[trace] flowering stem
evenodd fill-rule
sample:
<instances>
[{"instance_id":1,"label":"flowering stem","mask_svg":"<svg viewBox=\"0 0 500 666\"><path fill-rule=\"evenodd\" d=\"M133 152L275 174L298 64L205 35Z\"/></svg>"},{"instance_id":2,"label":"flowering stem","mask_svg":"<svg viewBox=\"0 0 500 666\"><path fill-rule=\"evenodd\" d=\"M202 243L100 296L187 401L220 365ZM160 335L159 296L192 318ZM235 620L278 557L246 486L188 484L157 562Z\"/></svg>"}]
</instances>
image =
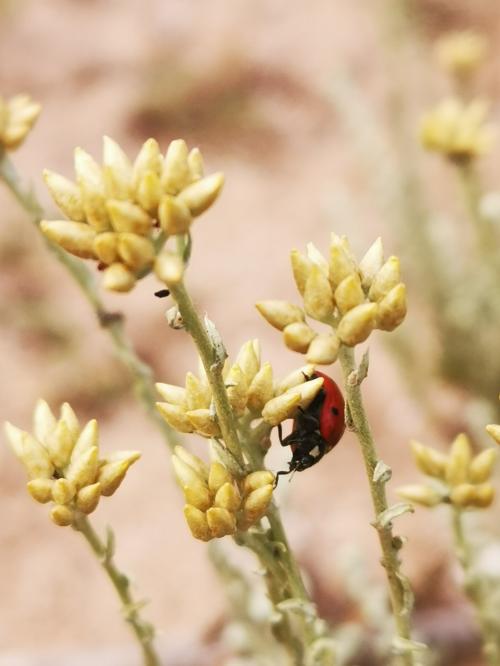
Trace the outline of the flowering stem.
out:
<instances>
[{"instance_id":1,"label":"flowering stem","mask_svg":"<svg viewBox=\"0 0 500 666\"><path fill-rule=\"evenodd\" d=\"M469 161L458 163L458 173L464 202L475 229L478 247L482 255L486 257L491 256L491 253L495 251L495 241L491 224L481 213L480 204L482 194L480 180L475 166Z\"/></svg>"},{"instance_id":2,"label":"flowering stem","mask_svg":"<svg viewBox=\"0 0 500 666\"><path fill-rule=\"evenodd\" d=\"M382 553L382 564L386 572L392 610L397 636L405 642L411 640L410 614L411 604L408 598L409 589L406 580L400 570L400 561L398 556L399 544L393 535L391 522L382 524L378 519L388 508L384 482L374 480L374 474L378 459L375 445L363 404L360 383L356 373L354 353L352 349L342 345L339 356L343 370L348 409L358 439L360 444L365 464L375 516L374 525L377 531ZM415 663L412 650L404 651L400 658L400 663L406 666L413 666Z\"/></svg>"},{"instance_id":3,"label":"flowering stem","mask_svg":"<svg viewBox=\"0 0 500 666\"><path fill-rule=\"evenodd\" d=\"M154 627L149 623L143 620L140 614L141 603L133 599L130 590L130 583L128 577L118 569L113 560L114 550L114 539L111 531L108 532L108 538L106 544L102 541L85 515L79 514L73 525L74 529L81 533L89 545L105 571L117 594L122 604L122 615L130 625L140 645L143 655L144 666L161 666L160 658L156 653L153 643L155 632Z\"/></svg>"},{"instance_id":4,"label":"flowering stem","mask_svg":"<svg viewBox=\"0 0 500 666\"><path fill-rule=\"evenodd\" d=\"M480 628L483 642L483 652L489 666L500 666L500 641L497 628L488 613L485 602L484 582L473 571L473 549L465 533L463 517L464 512L458 508L453 508L452 521L455 551L464 573L464 589L469 599L475 608L477 620Z\"/></svg>"},{"instance_id":5,"label":"flowering stem","mask_svg":"<svg viewBox=\"0 0 500 666\"><path fill-rule=\"evenodd\" d=\"M100 325L109 335L113 343L115 352L119 359L128 369L132 375L137 393L149 416L153 419L160 430L168 446L172 449L180 442L177 435L163 420L155 408L156 394L151 368L138 357L131 342L125 334L123 315L107 311L100 297L92 274L81 260L75 258L57 246L50 243L43 237L47 247L66 269L78 285L94 311ZM0 177L15 197L24 210L29 214L34 225L39 229L39 223L43 216L43 210L34 193L23 187L12 163L5 152L0 151Z\"/></svg>"}]
</instances>

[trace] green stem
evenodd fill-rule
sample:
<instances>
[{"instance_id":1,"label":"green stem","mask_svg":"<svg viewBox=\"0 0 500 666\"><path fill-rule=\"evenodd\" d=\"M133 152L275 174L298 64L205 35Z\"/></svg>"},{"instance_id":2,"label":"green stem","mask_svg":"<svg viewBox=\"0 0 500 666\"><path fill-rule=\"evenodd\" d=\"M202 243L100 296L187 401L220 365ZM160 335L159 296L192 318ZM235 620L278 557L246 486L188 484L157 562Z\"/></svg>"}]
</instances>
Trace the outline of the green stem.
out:
<instances>
[{"instance_id":1,"label":"green stem","mask_svg":"<svg viewBox=\"0 0 500 666\"><path fill-rule=\"evenodd\" d=\"M398 555L398 544L394 537L391 524L381 525L377 519L388 507L385 490L385 483L374 481L374 474L378 459L375 444L364 408L360 386L356 374L354 354L352 349L342 345L339 357L342 365L348 409L363 455L375 516L374 525L377 531L382 553L382 564L386 573L392 610L395 622L396 635L404 641L411 641L410 612L407 599L407 588L403 583L404 578L400 570L400 561ZM411 651L405 651L400 658L400 663L406 666L414 666L414 659Z\"/></svg>"},{"instance_id":2,"label":"green stem","mask_svg":"<svg viewBox=\"0 0 500 666\"><path fill-rule=\"evenodd\" d=\"M151 624L143 620L140 614L141 604L133 599L130 590L130 582L126 575L119 570L113 560L113 542L108 537L108 543L104 543L97 534L86 516L80 514L76 519L73 526L84 537L109 578L122 604L122 614L131 627L141 647L144 666L161 666L161 661L154 648L153 641L155 633L154 628Z\"/></svg>"},{"instance_id":3,"label":"green stem","mask_svg":"<svg viewBox=\"0 0 500 666\"><path fill-rule=\"evenodd\" d=\"M489 220L482 215L480 209L482 190L479 176L474 164L470 161L457 163L457 168L464 204L468 212L471 221L474 227L478 249L480 253L483 257L491 257L496 250L494 232Z\"/></svg>"},{"instance_id":4,"label":"green stem","mask_svg":"<svg viewBox=\"0 0 500 666\"><path fill-rule=\"evenodd\" d=\"M50 243L42 234L47 247L65 268L78 285L92 308L100 325L109 335L113 343L116 355L127 368L134 379L135 388L139 397L149 416L153 419L160 430L168 446L172 449L180 442L179 437L164 421L155 409L156 393L151 368L138 357L131 342L126 335L124 328L124 320L123 315L107 311L99 295L93 275L81 260L75 258L57 246ZM43 216L43 210L33 191L27 189L23 187L12 163L5 152L0 151L0 177L10 190L21 206L29 215L34 225L39 229L39 223Z\"/></svg>"},{"instance_id":5,"label":"green stem","mask_svg":"<svg viewBox=\"0 0 500 666\"><path fill-rule=\"evenodd\" d=\"M455 549L456 555L463 569L465 581L464 586L465 591L475 610L482 637L483 653L489 666L500 666L500 640L497 627L489 616L484 590L484 583L473 570L473 564L474 556L472 547L466 536L463 518L463 511L458 508L453 508L452 521Z\"/></svg>"}]
</instances>

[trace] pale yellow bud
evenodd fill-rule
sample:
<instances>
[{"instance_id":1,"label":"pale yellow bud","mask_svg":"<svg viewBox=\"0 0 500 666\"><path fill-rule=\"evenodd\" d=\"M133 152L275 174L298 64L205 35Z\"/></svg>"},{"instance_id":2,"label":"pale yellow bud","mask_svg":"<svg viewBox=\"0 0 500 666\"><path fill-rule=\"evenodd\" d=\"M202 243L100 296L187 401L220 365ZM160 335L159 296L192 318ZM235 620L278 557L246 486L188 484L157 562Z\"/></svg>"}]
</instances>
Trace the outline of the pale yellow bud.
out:
<instances>
[{"instance_id":1,"label":"pale yellow bud","mask_svg":"<svg viewBox=\"0 0 500 666\"><path fill-rule=\"evenodd\" d=\"M52 488L54 481L51 479L44 479L39 478L31 480L27 483L27 487L28 491L34 500L40 503L46 503L52 500Z\"/></svg>"},{"instance_id":2,"label":"pale yellow bud","mask_svg":"<svg viewBox=\"0 0 500 666\"><path fill-rule=\"evenodd\" d=\"M489 483L483 483L474 487L474 491L472 495L471 502L473 506L480 508L485 508L491 505L494 499L495 495L495 491L493 486Z\"/></svg>"},{"instance_id":3,"label":"pale yellow bud","mask_svg":"<svg viewBox=\"0 0 500 666\"><path fill-rule=\"evenodd\" d=\"M203 382L191 372L186 373L185 386L185 392L186 406L188 410L207 409L210 405L212 397L210 387Z\"/></svg>"},{"instance_id":4,"label":"pale yellow bud","mask_svg":"<svg viewBox=\"0 0 500 666\"><path fill-rule=\"evenodd\" d=\"M194 538L204 541L208 541L212 539L212 535L207 521L207 517L205 513L195 507L188 504L184 508L184 515L189 528Z\"/></svg>"},{"instance_id":5,"label":"pale yellow bud","mask_svg":"<svg viewBox=\"0 0 500 666\"><path fill-rule=\"evenodd\" d=\"M433 507L443 501L443 495L431 487L421 484L411 484L397 488L397 493L401 498L410 502L422 505L428 507Z\"/></svg>"},{"instance_id":6,"label":"pale yellow bud","mask_svg":"<svg viewBox=\"0 0 500 666\"><path fill-rule=\"evenodd\" d=\"M288 375L280 382L276 385L276 394L281 394L293 387L306 382L313 375L315 368L313 364L308 364L295 370Z\"/></svg>"},{"instance_id":7,"label":"pale yellow bud","mask_svg":"<svg viewBox=\"0 0 500 666\"><path fill-rule=\"evenodd\" d=\"M475 486L471 484L467 483L460 483L451 490L450 495L450 500L454 506L461 507L465 507L473 505L475 494Z\"/></svg>"},{"instance_id":8,"label":"pale yellow bud","mask_svg":"<svg viewBox=\"0 0 500 666\"><path fill-rule=\"evenodd\" d=\"M384 261L384 253L382 241L379 236L366 253L359 264L359 269L361 276L363 288L367 289L370 287L375 276L382 268Z\"/></svg>"},{"instance_id":9,"label":"pale yellow bud","mask_svg":"<svg viewBox=\"0 0 500 666\"><path fill-rule=\"evenodd\" d=\"M372 303L358 305L343 316L337 328L337 334L341 342L348 346L352 347L363 342L367 339L374 328L377 316L378 306Z\"/></svg>"},{"instance_id":10,"label":"pale yellow bud","mask_svg":"<svg viewBox=\"0 0 500 666\"><path fill-rule=\"evenodd\" d=\"M301 399L299 405L302 409L306 409L316 396L323 386L324 380L321 376L316 378L311 379L301 384L291 388L287 392L287 394L299 394Z\"/></svg>"},{"instance_id":11,"label":"pale yellow bud","mask_svg":"<svg viewBox=\"0 0 500 666\"><path fill-rule=\"evenodd\" d=\"M400 283L400 262L397 256L391 256L383 265L376 275L374 277L369 292L369 299L375 302L384 298L394 287Z\"/></svg>"},{"instance_id":12,"label":"pale yellow bud","mask_svg":"<svg viewBox=\"0 0 500 666\"><path fill-rule=\"evenodd\" d=\"M133 164L133 181L136 192L140 189L141 183L147 174L153 174L153 176L160 177L162 166L162 158L158 142L152 138L148 138L143 144Z\"/></svg>"},{"instance_id":13,"label":"pale yellow bud","mask_svg":"<svg viewBox=\"0 0 500 666\"><path fill-rule=\"evenodd\" d=\"M106 198L103 189L99 186L95 186L91 183L87 181L79 182L82 195L85 215L87 223L96 231L101 232L106 231L110 229L110 221L106 203Z\"/></svg>"},{"instance_id":14,"label":"pale yellow bud","mask_svg":"<svg viewBox=\"0 0 500 666\"><path fill-rule=\"evenodd\" d=\"M52 498L56 504L62 504L60 505L68 504L74 497L76 493L76 488L74 484L69 480L65 478L60 478L53 482L52 491Z\"/></svg>"},{"instance_id":15,"label":"pale yellow bud","mask_svg":"<svg viewBox=\"0 0 500 666\"><path fill-rule=\"evenodd\" d=\"M95 187L103 187L102 171L100 167L94 159L85 151L77 146L74 152L74 166L78 182L82 184L83 182L92 184Z\"/></svg>"},{"instance_id":16,"label":"pale yellow bud","mask_svg":"<svg viewBox=\"0 0 500 666\"><path fill-rule=\"evenodd\" d=\"M250 410L256 412L260 412L266 403L273 398L274 393L273 384L273 373L271 364L266 362L258 372L253 379L248 390L247 398L247 405Z\"/></svg>"},{"instance_id":17,"label":"pale yellow bud","mask_svg":"<svg viewBox=\"0 0 500 666\"><path fill-rule=\"evenodd\" d=\"M336 304L341 314L344 314L348 311L364 302L365 298L364 294L358 274L352 273L341 281L335 290L334 297Z\"/></svg>"},{"instance_id":18,"label":"pale yellow bud","mask_svg":"<svg viewBox=\"0 0 500 666\"><path fill-rule=\"evenodd\" d=\"M304 301L304 307L307 314L315 319L322 321L326 319L332 315L334 307L333 296L328 278L324 271L317 264L313 264L306 282L305 289L303 297Z\"/></svg>"},{"instance_id":19,"label":"pale yellow bud","mask_svg":"<svg viewBox=\"0 0 500 666\"><path fill-rule=\"evenodd\" d=\"M202 178L204 174L204 169L203 158L199 148L195 147L189 153L188 157L188 161L189 169L192 181L196 181Z\"/></svg>"},{"instance_id":20,"label":"pale yellow bud","mask_svg":"<svg viewBox=\"0 0 500 666\"><path fill-rule=\"evenodd\" d=\"M61 469L65 467L69 462L72 450L75 444L75 440L64 420L60 419L58 422L55 429L44 443L49 453L50 457L56 468Z\"/></svg>"},{"instance_id":21,"label":"pale yellow bud","mask_svg":"<svg viewBox=\"0 0 500 666\"><path fill-rule=\"evenodd\" d=\"M287 419L292 418L295 414L297 407L301 401L301 396L298 394L285 393L272 399L266 403L262 411L262 416L265 421L272 426L275 426Z\"/></svg>"},{"instance_id":22,"label":"pale yellow bud","mask_svg":"<svg viewBox=\"0 0 500 666\"><path fill-rule=\"evenodd\" d=\"M166 402L158 402L156 405L157 409L168 424L177 431L185 433L189 433L193 432L193 427L188 417L187 417L185 409L177 405L172 405Z\"/></svg>"},{"instance_id":23,"label":"pale yellow bud","mask_svg":"<svg viewBox=\"0 0 500 666\"><path fill-rule=\"evenodd\" d=\"M32 101L28 95L21 94L11 98L4 104L0 99L0 107L2 107L2 121L0 129L0 142L7 150L13 150L20 146L30 131L37 119L41 111L41 105Z\"/></svg>"},{"instance_id":24,"label":"pale yellow bud","mask_svg":"<svg viewBox=\"0 0 500 666\"><path fill-rule=\"evenodd\" d=\"M204 481L208 479L209 471L208 466L201 459L190 452L182 446L176 446L174 450L175 455L185 463L194 469L198 476Z\"/></svg>"},{"instance_id":25,"label":"pale yellow bud","mask_svg":"<svg viewBox=\"0 0 500 666\"><path fill-rule=\"evenodd\" d=\"M283 338L286 346L292 350L301 353L306 353L312 341L318 334L310 328L305 322L296 322L286 326L283 332Z\"/></svg>"},{"instance_id":26,"label":"pale yellow bud","mask_svg":"<svg viewBox=\"0 0 500 666\"><path fill-rule=\"evenodd\" d=\"M347 277L357 271L357 266L349 247L347 239L343 237L340 238L333 233L330 247L329 278L333 289L336 289L339 284Z\"/></svg>"},{"instance_id":27,"label":"pale yellow bud","mask_svg":"<svg viewBox=\"0 0 500 666\"><path fill-rule=\"evenodd\" d=\"M239 366L240 365L234 364L231 368L225 379L225 384L229 401L232 408L236 415L241 415L244 411L247 403L248 383L244 373Z\"/></svg>"},{"instance_id":28,"label":"pale yellow bud","mask_svg":"<svg viewBox=\"0 0 500 666\"><path fill-rule=\"evenodd\" d=\"M163 166L163 171L161 181L163 189L169 194L175 195L188 185L191 179L188 161L188 149L184 140L179 139L171 142L168 147Z\"/></svg>"},{"instance_id":29,"label":"pale yellow bud","mask_svg":"<svg viewBox=\"0 0 500 666\"><path fill-rule=\"evenodd\" d=\"M33 431L35 436L38 441L43 443L47 441L47 440L55 429L57 425L57 421L47 402L43 399L39 399L35 406L33 420Z\"/></svg>"},{"instance_id":30,"label":"pale yellow bud","mask_svg":"<svg viewBox=\"0 0 500 666\"><path fill-rule=\"evenodd\" d=\"M148 234L152 226L152 220L148 214L140 207L128 201L122 201L115 199L109 199L106 203L107 208L113 229L118 232L127 232L142 235Z\"/></svg>"},{"instance_id":31,"label":"pale yellow bud","mask_svg":"<svg viewBox=\"0 0 500 666\"><path fill-rule=\"evenodd\" d=\"M43 172L43 177L45 182L54 201L61 211L71 220L77 222L85 222L85 216L80 188L74 183L62 176L45 168Z\"/></svg>"},{"instance_id":32,"label":"pale yellow bud","mask_svg":"<svg viewBox=\"0 0 500 666\"><path fill-rule=\"evenodd\" d=\"M161 199L158 211L159 219L162 230L169 236L187 233L193 220L191 213L187 205L180 201L178 197L174 197L170 195L164 195Z\"/></svg>"},{"instance_id":33,"label":"pale yellow bud","mask_svg":"<svg viewBox=\"0 0 500 666\"><path fill-rule=\"evenodd\" d=\"M193 216L198 216L211 206L217 198L224 184L224 177L222 173L217 173L195 182L185 188L178 196L178 200L187 206Z\"/></svg>"},{"instance_id":34,"label":"pale yellow bud","mask_svg":"<svg viewBox=\"0 0 500 666\"><path fill-rule=\"evenodd\" d=\"M273 486L270 484L254 489L244 501L243 512L245 519L251 524L263 517L268 508L272 498Z\"/></svg>"},{"instance_id":35,"label":"pale yellow bud","mask_svg":"<svg viewBox=\"0 0 500 666\"><path fill-rule=\"evenodd\" d=\"M274 475L270 472L266 470L260 470L251 473L246 476L243 481L243 493L245 496L249 494L253 491L264 486L271 485L274 483Z\"/></svg>"},{"instance_id":36,"label":"pale yellow bud","mask_svg":"<svg viewBox=\"0 0 500 666\"><path fill-rule=\"evenodd\" d=\"M308 258L312 263L320 268L324 275L328 276L329 272L329 264L315 245L311 241L307 245L307 254Z\"/></svg>"},{"instance_id":37,"label":"pale yellow bud","mask_svg":"<svg viewBox=\"0 0 500 666\"><path fill-rule=\"evenodd\" d=\"M186 390L185 388L174 385L162 383L157 383L156 388L161 397L167 402L171 404L176 405L183 407L187 407L187 403Z\"/></svg>"},{"instance_id":38,"label":"pale yellow bud","mask_svg":"<svg viewBox=\"0 0 500 666\"><path fill-rule=\"evenodd\" d=\"M128 199L132 197L133 191L133 175L131 162L118 143L106 136L103 137L103 173L106 185L106 193L108 197L119 199Z\"/></svg>"},{"instance_id":39,"label":"pale yellow bud","mask_svg":"<svg viewBox=\"0 0 500 666\"><path fill-rule=\"evenodd\" d=\"M291 260L293 275L299 292L302 296L305 290L305 286L312 266L312 261L298 250L292 250L291 255Z\"/></svg>"},{"instance_id":40,"label":"pale yellow bud","mask_svg":"<svg viewBox=\"0 0 500 666\"><path fill-rule=\"evenodd\" d=\"M74 513L72 509L65 505L57 505L52 508L50 515L51 519L57 526L69 526L73 523Z\"/></svg>"},{"instance_id":41,"label":"pale yellow bud","mask_svg":"<svg viewBox=\"0 0 500 666\"><path fill-rule=\"evenodd\" d=\"M76 506L77 510L85 514L90 514L97 508L101 495L101 486L99 482L97 482L81 489L78 493L76 499Z\"/></svg>"},{"instance_id":42,"label":"pale yellow bud","mask_svg":"<svg viewBox=\"0 0 500 666\"><path fill-rule=\"evenodd\" d=\"M193 506L202 511L205 511L212 506L212 497L207 487L197 483L196 484L182 487L187 504Z\"/></svg>"},{"instance_id":43,"label":"pale yellow bud","mask_svg":"<svg viewBox=\"0 0 500 666\"><path fill-rule=\"evenodd\" d=\"M118 241L118 253L120 257L128 267L134 271L139 271L153 263L155 256L155 249L152 241L147 238L139 236L134 233L120 233Z\"/></svg>"},{"instance_id":44,"label":"pale yellow bud","mask_svg":"<svg viewBox=\"0 0 500 666\"><path fill-rule=\"evenodd\" d=\"M22 431L6 421L5 426L5 434L12 450L16 456L23 464L27 472L30 479L44 478L48 479L52 477L54 471L54 467L47 451L38 440L28 433Z\"/></svg>"},{"instance_id":45,"label":"pale yellow bud","mask_svg":"<svg viewBox=\"0 0 500 666\"><path fill-rule=\"evenodd\" d=\"M281 331L287 326L296 322L303 322L305 318L304 312L301 308L286 301L278 300L267 300L256 303L256 307L260 314L274 327Z\"/></svg>"},{"instance_id":46,"label":"pale yellow bud","mask_svg":"<svg viewBox=\"0 0 500 666\"><path fill-rule=\"evenodd\" d=\"M142 177L138 184L136 191L136 198L141 207L154 217L156 216L162 195L162 191L161 187L160 178L158 174L152 171L147 171Z\"/></svg>"},{"instance_id":47,"label":"pale yellow bud","mask_svg":"<svg viewBox=\"0 0 500 666\"><path fill-rule=\"evenodd\" d=\"M103 496L110 496L118 489L131 465L140 458L140 452L127 452L126 456L122 460L118 460L104 464L99 470L98 481L100 484L100 491Z\"/></svg>"},{"instance_id":48,"label":"pale yellow bud","mask_svg":"<svg viewBox=\"0 0 500 666\"><path fill-rule=\"evenodd\" d=\"M241 497L234 484L227 482L219 488L215 496L214 502L214 506L226 509L234 514L239 509L241 501Z\"/></svg>"},{"instance_id":49,"label":"pale yellow bud","mask_svg":"<svg viewBox=\"0 0 500 666\"><path fill-rule=\"evenodd\" d=\"M487 48L486 42L483 36L475 32L467 30L446 34L437 41L436 48L436 56L441 66L452 74L461 77L470 75L484 60Z\"/></svg>"},{"instance_id":50,"label":"pale yellow bud","mask_svg":"<svg viewBox=\"0 0 500 666\"><path fill-rule=\"evenodd\" d=\"M67 426L72 438L75 442L79 436L80 432L80 425L77 417L72 407L66 402L61 405L60 414L61 419L65 422Z\"/></svg>"},{"instance_id":51,"label":"pale yellow bud","mask_svg":"<svg viewBox=\"0 0 500 666\"><path fill-rule=\"evenodd\" d=\"M472 454L470 443L468 438L464 433L460 433L455 439L452 444L446 467L446 480L451 485L463 484L467 480Z\"/></svg>"},{"instance_id":52,"label":"pale yellow bud","mask_svg":"<svg viewBox=\"0 0 500 666\"><path fill-rule=\"evenodd\" d=\"M260 354L258 350L258 340L248 340L241 348L236 358L235 362L242 370L246 378L248 383L251 383L260 368Z\"/></svg>"},{"instance_id":53,"label":"pale yellow bud","mask_svg":"<svg viewBox=\"0 0 500 666\"><path fill-rule=\"evenodd\" d=\"M207 488L207 483L205 477L200 474L199 470L193 467L176 453L172 457L172 462L176 478L179 484L183 488L188 487L194 489L199 489L201 494L204 488Z\"/></svg>"},{"instance_id":54,"label":"pale yellow bud","mask_svg":"<svg viewBox=\"0 0 500 666\"><path fill-rule=\"evenodd\" d=\"M215 493L223 486L228 483L232 483L232 478L229 472L225 466L221 463L215 460L210 466L208 480L208 485L210 490Z\"/></svg>"},{"instance_id":55,"label":"pale yellow bud","mask_svg":"<svg viewBox=\"0 0 500 666\"><path fill-rule=\"evenodd\" d=\"M495 424L491 424L486 426L486 430L496 443L500 445L500 425Z\"/></svg>"},{"instance_id":56,"label":"pale yellow bud","mask_svg":"<svg viewBox=\"0 0 500 666\"><path fill-rule=\"evenodd\" d=\"M68 252L76 256L83 258L94 258L93 241L97 233L88 224L69 221L50 221L42 220L40 223L40 228L43 233L49 240L58 245Z\"/></svg>"},{"instance_id":57,"label":"pale yellow bud","mask_svg":"<svg viewBox=\"0 0 500 666\"><path fill-rule=\"evenodd\" d=\"M66 472L66 478L70 481L75 484L76 488L79 489L90 484L93 484L96 480L98 469L98 447L91 447L83 452L80 456L72 460Z\"/></svg>"},{"instance_id":58,"label":"pale yellow bud","mask_svg":"<svg viewBox=\"0 0 500 666\"><path fill-rule=\"evenodd\" d=\"M398 327L404 319L407 313L406 288L403 283L400 283L392 288L386 296L378 303L377 328L387 331L391 331Z\"/></svg>"},{"instance_id":59,"label":"pale yellow bud","mask_svg":"<svg viewBox=\"0 0 500 666\"><path fill-rule=\"evenodd\" d=\"M227 535L235 534L236 528L236 521L235 516L226 509L217 507L213 507L207 510L206 516L207 522L213 537L217 538L221 538Z\"/></svg>"},{"instance_id":60,"label":"pale yellow bud","mask_svg":"<svg viewBox=\"0 0 500 666\"><path fill-rule=\"evenodd\" d=\"M410 444L414 458L418 468L425 474L433 477L442 479L445 477L448 458L447 456L436 450L425 446L414 440L411 440Z\"/></svg>"},{"instance_id":61,"label":"pale yellow bud","mask_svg":"<svg viewBox=\"0 0 500 666\"><path fill-rule=\"evenodd\" d=\"M94 238L93 245L93 250L98 259L105 264L108 265L115 263L118 259L118 234L114 232L104 232L99 234Z\"/></svg>"},{"instance_id":62,"label":"pale yellow bud","mask_svg":"<svg viewBox=\"0 0 500 666\"><path fill-rule=\"evenodd\" d=\"M102 283L104 288L110 291L123 292L128 292L135 286L136 278L133 272L123 264L118 262L110 265L103 273L103 278Z\"/></svg>"},{"instance_id":63,"label":"pale yellow bud","mask_svg":"<svg viewBox=\"0 0 500 666\"><path fill-rule=\"evenodd\" d=\"M469 468L469 480L473 483L482 483L486 481L490 478L493 468L497 458L497 449L487 449L478 454L472 461Z\"/></svg>"},{"instance_id":64,"label":"pale yellow bud","mask_svg":"<svg viewBox=\"0 0 500 666\"><path fill-rule=\"evenodd\" d=\"M99 430L97 421L92 418L84 427L81 432L71 453L71 462L75 461L83 455L83 453L92 448L98 448L99 438Z\"/></svg>"},{"instance_id":65,"label":"pale yellow bud","mask_svg":"<svg viewBox=\"0 0 500 666\"><path fill-rule=\"evenodd\" d=\"M306 358L310 363L322 365L329 365L335 362L338 356L340 345L340 341L336 334L322 334L315 337L311 343L306 354Z\"/></svg>"},{"instance_id":66,"label":"pale yellow bud","mask_svg":"<svg viewBox=\"0 0 500 666\"><path fill-rule=\"evenodd\" d=\"M164 252L158 256L155 262L155 272L158 278L168 286L172 285L173 286L181 282L184 272L184 264L181 258L178 256L168 252Z\"/></svg>"},{"instance_id":67,"label":"pale yellow bud","mask_svg":"<svg viewBox=\"0 0 500 666\"><path fill-rule=\"evenodd\" d=\"M186 414L194 430L199 434L205 437L221 437L220 429L217 420L210 410L202 408L203 409L190 410L186 412Z\"/></svg>"}]
</instances>

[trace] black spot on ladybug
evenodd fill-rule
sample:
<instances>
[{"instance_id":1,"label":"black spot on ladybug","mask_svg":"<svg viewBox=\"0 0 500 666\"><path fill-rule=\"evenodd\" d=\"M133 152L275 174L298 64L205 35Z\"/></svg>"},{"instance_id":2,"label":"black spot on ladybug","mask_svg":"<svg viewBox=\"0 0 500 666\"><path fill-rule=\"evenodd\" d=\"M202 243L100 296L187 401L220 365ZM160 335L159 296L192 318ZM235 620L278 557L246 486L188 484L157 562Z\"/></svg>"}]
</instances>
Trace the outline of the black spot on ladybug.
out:
<instances>
[{"instance_id":1,"label":"black spot on ladybug","mask_svg":"<svg viewBox=\"0 0 500 666\"><path fill-rule=\"evenodd\" d=\"M334 407L332 407L331 412L331 413L336 416L340 413L339 412L338 408Z\"/></svg>"}]
</instances>

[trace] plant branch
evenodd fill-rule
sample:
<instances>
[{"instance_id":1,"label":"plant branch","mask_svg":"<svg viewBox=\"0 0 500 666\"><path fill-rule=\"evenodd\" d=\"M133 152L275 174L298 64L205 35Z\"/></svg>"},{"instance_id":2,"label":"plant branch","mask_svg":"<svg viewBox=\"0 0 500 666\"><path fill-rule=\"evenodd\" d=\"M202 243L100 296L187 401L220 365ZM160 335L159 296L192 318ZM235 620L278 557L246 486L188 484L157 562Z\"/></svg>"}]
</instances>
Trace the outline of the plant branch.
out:
<instances>
[{"instance_id":1,"label":"plant branch","mask_svg":"<svg viewBox=\"0 0 500 666\"><path fill-rule=\"evenodd\" d=\"M481 255L485 257L491 257L493 253L496 249L493 229L489 221L481 214L480 203L482 194L481 185L477 170L472 162L463 162L456 164L457 168L463 200L469 216L474 228L478 248Z\"/></svg>"}]
</instances>

